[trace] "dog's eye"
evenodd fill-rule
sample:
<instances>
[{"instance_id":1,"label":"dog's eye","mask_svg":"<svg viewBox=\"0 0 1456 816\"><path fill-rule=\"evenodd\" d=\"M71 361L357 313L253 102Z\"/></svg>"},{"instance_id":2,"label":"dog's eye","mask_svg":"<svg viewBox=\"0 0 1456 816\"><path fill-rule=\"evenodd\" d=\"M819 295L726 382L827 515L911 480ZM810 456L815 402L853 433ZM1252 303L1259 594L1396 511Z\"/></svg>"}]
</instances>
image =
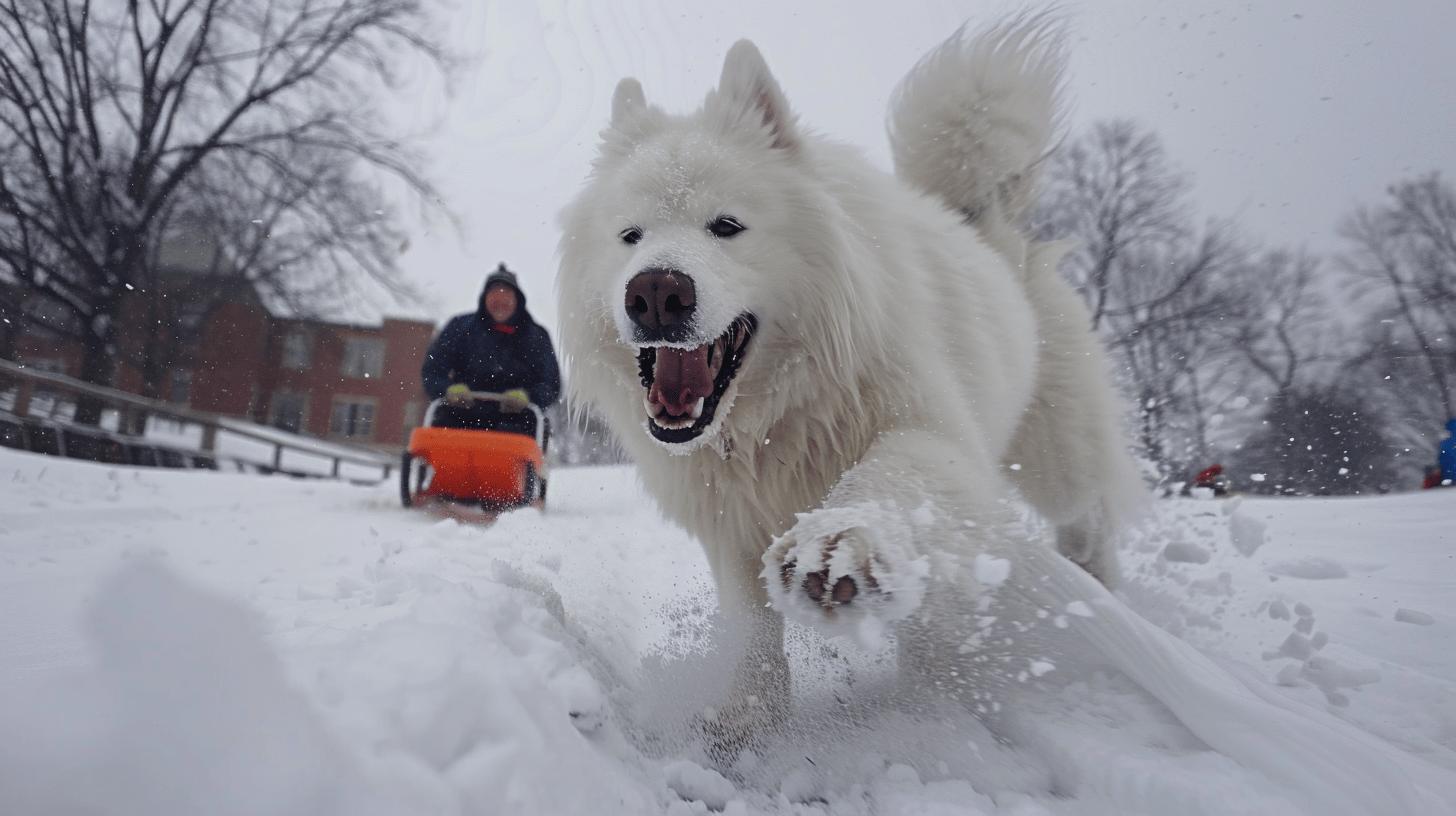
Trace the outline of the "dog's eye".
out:
<instances>
[{"instance_id":1,"label":"dog's eye","mask_svg":"<svg viewBox=\"0 0 1456 816\"><path fill-rule=\"evenodd\" d=\"M720 216L709 223L707 227L710 232L716 236L722 238L729 238L747 229L736 219L730 216Z\"/></svg>"},{"instance_id":2,"label":"dog's eye","mask_svg":"<svg viewBox=\"0 0 1456 816\"><path fill-rule=\"evenodd\" d=\"M639 228L634 226L626 229L619 233L620 238L625 244L634 245L639 243L643 236L643 231Z\"/></svg>"}]
</instances>

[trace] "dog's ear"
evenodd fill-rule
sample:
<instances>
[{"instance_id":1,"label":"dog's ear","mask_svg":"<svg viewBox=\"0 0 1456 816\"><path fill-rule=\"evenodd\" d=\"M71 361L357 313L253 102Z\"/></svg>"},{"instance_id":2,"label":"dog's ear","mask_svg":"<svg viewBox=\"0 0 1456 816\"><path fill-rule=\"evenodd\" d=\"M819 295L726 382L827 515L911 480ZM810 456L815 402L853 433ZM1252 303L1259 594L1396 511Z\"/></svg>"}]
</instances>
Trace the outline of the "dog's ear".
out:
<instances>
[{"instance_id":1,"label":"dog's ear","mask_svg":"<svg viewBox=\"0 0 1456 816\"><path fill-rule=\"evenodd\" d=\"M647 110L644 92L641 83L636 78L626 77L619 82L613 94L611 113L611 125L620 130L630 129L628 123L635 119Z\"/></svg>"},{"instance_id":2,"label":"dog's ear","mask_svg":"<svg viewBox=\"0 0 1456 816\"><path fill-rule=\"evenodd\" d=\"M774 148L790 150L797 148L799 140L794 116L783 93L758 49L749 40L740 40L731 47L726 56L718 89L709 101L708 108L717 109L726 116L729 124L747 124L767 128L772 137L772 144Z\"/></svg>"},{"instance_id":3,"label":"dog's ear","mask_svg":"<svg viewBox=\"0 0 1456 816\"><path fill-rule=\"evenodd\" d=\"M601 153L603 157L628 155L645 140L662 118L662 111L648 105L641 84L636 79L628 77L619 82L613 95L609 126L602 133Z\"/></svg>"}]
</instances>

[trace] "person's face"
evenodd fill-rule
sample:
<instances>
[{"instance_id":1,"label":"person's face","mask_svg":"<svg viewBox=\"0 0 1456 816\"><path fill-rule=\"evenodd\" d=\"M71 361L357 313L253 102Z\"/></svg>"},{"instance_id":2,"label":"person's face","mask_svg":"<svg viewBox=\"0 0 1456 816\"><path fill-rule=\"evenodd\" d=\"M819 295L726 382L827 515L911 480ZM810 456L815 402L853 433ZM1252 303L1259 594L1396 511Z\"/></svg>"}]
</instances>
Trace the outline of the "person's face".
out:
<instances>
[{"instance_id":1,"label":"person's face","mask_svg":"<svg viewBox=\"0 0 1456 816\"><path fill-rule=\"evenodd\" d=\"M495 322L504 322L510 319L516 311L518 300L514 290L504 285L493 285L486 291L485 302L486 311Z\"/></svg>"}]
</instances>

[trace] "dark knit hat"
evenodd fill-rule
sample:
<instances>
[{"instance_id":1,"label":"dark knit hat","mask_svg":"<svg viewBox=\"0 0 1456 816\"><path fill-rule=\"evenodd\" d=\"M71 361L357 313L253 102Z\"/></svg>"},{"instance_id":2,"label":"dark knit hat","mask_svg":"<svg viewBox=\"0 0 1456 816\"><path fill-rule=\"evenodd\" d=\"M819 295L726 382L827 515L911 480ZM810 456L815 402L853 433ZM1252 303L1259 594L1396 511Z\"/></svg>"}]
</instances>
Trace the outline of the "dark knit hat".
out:
<instances>
[{"instance_id":1,"label":"dark knit hat","mask_svg":"<svg viewBox=\"0 0 1456 816\"><path fill-rule=\"evenodd\" d=\"M484 305L485 295L493 285L502 284L510 287L516 293L517 303L516 312L508 322L513 323L518 322L527 315L526 306L526 297L519 285L516 274L508 269L502 261L496 269L486 277L480 297L479 313L484 316L486 313Z\"/></svg>"},{"instance_id":2,"label":"dark knit hat","mask_svg":"<svg viewBox=\"0 0 1456 816\"><path fill-rule=\"evenodd\" d=\"M495 270L486 277L482 292L489 289L492 284L499 283L503 283L508 285L516 291L518 297L523 296L523 293L520 288L516 274L508 269L502 261Z\"/></svg>"}]
</instances>

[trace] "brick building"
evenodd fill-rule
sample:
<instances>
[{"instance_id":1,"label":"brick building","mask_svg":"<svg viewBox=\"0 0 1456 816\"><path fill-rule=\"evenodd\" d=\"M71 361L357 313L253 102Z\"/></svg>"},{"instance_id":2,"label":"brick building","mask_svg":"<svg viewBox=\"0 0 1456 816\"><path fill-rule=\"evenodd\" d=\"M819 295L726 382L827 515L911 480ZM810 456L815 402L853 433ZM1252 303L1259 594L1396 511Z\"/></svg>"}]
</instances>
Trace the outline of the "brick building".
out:
<instances>
[{"instance_id":1,"label":"brick building","mask_svg":"<svg viewBox=\"0 0 1456 816\"><path fill-rule=\"evenodd\" d=\"M249 288L221 300L204 312L175 321L177 336L166 338L174 348L160 395L163 399L197 409L246 419L313 436L384 448L402 448L410 429L418 424L426 404L418 371L435 329L431 321L385 318L375 324L354 324L290 317L270 308ZM12 342L15 362L75 376L80 372L81 347L59 329L66 316L34 314ZM146 305L140 301L123 309L118 324L121 363L115 386L142 394L141 349L146 340L148 322Z\"/></svg>"},{"instance_id":2,"label":"brick building","mask_svg":"<svg viewBox=\"0 0 1456 816\"><path fill-rule=\"evenodd\" d=\"M351 325L276 316L229 303L213 315L198 346L203 352L189 384L192 408L239 416L291 431L371 445L401 448L410 429L419 423L426 404L419 377L420 366L435 330L430 322L386 318L378 325Z\"/></svg>"}]
</instances>

